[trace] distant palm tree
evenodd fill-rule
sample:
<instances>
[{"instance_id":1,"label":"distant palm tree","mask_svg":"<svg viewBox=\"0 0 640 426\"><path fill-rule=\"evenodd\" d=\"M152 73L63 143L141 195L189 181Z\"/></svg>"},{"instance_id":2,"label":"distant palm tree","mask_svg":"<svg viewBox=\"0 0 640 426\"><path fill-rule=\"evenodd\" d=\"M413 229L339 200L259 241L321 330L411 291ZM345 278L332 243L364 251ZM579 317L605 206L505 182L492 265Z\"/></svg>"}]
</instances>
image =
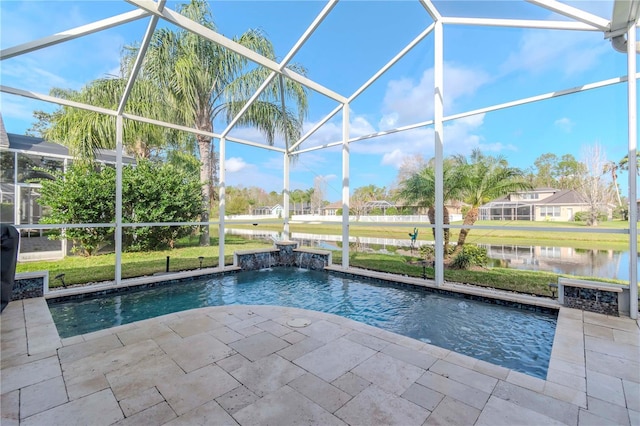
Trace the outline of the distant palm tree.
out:
<instances>
[{"instance_id":1,"label":"distant palm tree","mask_svg":"<svg viewBox=\"0 0 640 426\"><path fill-rule=\"evenodd\" d=\"M617 198L618 204L620 207L622 204L622 200L621 200L619 188L617 180L618 175L617 174L617 170L621 167L621 163L617 163L613 161L609 161L604 164L602 174L610 174L611 176L615 194ZM628 157L624 157L627 158L628 163Z\"/></svg>"},{"instance_id":2,"label":"distant palm tree","mask_svg":"<svg viewBox=\"0 0 640 426\"><path fill-rule=\"evenodd\" d=\"M313 197L315 190L314 188L308 188L304 193L304 201L309 208L309 213L313 214L314 213L312 203Z\"/></svg>"},{"instance_id":3,"label":"distant palm tree","mask_svg":"<svg viewBox=\"0 0 640 426\"><path fill-rule=\"evenodd\" d=\"M463 201L470 205L470 209L464 217L463 225L472 226L478 219L480 206L496 198L515 192L534 189L527 180L524 172L518 168L510 167L504 157L485 156L479 149L474 149L470 157L470 162L465 157L460 155L455 156L456 166L463 179L462 188ZM469 228L461 228L455 252L459 252L462 248L469 232Z\"/></svg>"},{"instance_id":4,"label":"distant palm tree","mask_svg":"<svg viewBox=\"0 0 640 426\"><path fill-rule=\"evenodd\" d=\"M301 209L302 211L302 204L304 200L305 194L305 192L300 189L296 189L290 193L290 199L293 204L293 213L295 214L299 212L296 209L297 204L299 201L300 205L300 214L302 214Z\"/></svg>"},{"instance_id":5,"label":"distant palm tree","mask_svg":"<svg viewBox=\"0 0 640 426\"><path fill-rule=\"evenodd\" d=\"M629 159L627 154L618 164L619 168L622 170L628 171L629 169ZM640 156L637 156L636 161L637 159L637 164L636 171L637 169L637 174L640 175Z\"/></svg>"},{"instance_id":6,"label":"distant palm tree","mask_svg":"<svg viewBox=\"0 0 640 426\"><path fill-rule=\"evenodd\" d=\"M177 115L177 122L212 133L215 119L228 122L236 116L256 90L266 79L271 71L259 66L251 66L247 59L227 49L188 31L163 28L155 32L145 57L143 71L163 89L162 93ZM289 109L283 110L280 85L276 79L245 112L237 124L254 126L262 132L268 144L272 145L276 135L284 135L286 141L294 141L300 136L303 119L307 110L306 89L298 83L286 80L283 88L284 96L298 109L294 112ZM210 201L215 195L213 188L217 180L215 151L210 136L196 135L201 164L200 174L204 201L202 222L209 222ZM259 30L248 30L234 41L270 59L275 60L274 48L270 41ZM179 13L208 28L215 30L208 2L203 0L194 0L178 8ZM203 226L200 239L201 245L209 245L209 226ZM301 74L305 71L299 67L290 66Z\"/></svg>"},{"instance_id":7,"label":"distant palm tree","mask_svg":"<svg viewBox=\"0 0 640 426\"><path fill-rule=\"evenodd\" d=\"M427 165L427 166L400 182L397 197L405 202L416 206L427 207L427 214L431 223L435 224L435 169L434 158ZM443 222L446 226L450 224L450 217L449 210L446 204L449 201L457 201L461 195L462 183L462 178L452 159L445 159L443 166L443 198L445 202L443 206ZM450 240L450 228L444 228L444 252L448 254L448 248ZM436 232L435 227L432 231L435 240Z\"/></svg>"}]
</instances>

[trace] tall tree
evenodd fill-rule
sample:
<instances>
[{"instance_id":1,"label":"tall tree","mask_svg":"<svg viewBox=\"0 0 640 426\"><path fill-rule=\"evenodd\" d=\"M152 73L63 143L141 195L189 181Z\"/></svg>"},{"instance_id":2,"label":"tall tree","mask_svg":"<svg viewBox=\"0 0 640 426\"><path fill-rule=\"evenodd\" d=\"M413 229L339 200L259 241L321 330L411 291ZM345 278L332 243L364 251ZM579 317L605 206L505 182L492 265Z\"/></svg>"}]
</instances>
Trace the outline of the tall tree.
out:
<instances>
[{"instance_id":1,"label":"tall tree","mask_svg":"<svg viewBox=\"0 0 640 426\"><path fill-rule=\"evenodd\" d=\"M589 214L587 221L587 226L598 226L598 215L607 209L607 205L613 200L613 196L611 186L606 184L603 178L602 171L607 163L606 155L604 150L597 142L596 144L582 147L582 162L584 166L583 172L580 178L580 185L576 190L584 202L588 204Z\"/></svg>"},{"instance_id":2,"label":"tall tree","mask_svg":"<svg viewBox=\"0 0 640 426\"><path fill-rule=\"evenodd\" d=\"M628 171L629 169L629 159L628 155L624 155L626 156L622 159L620 161L618 164L620 169L623 170ZM637 169L637 174L640 175L640 156L637 156L637 164L636 171Z\"/></svg>"},{"instance_id":3,"label":"tall tree","mask_svg":"<svg viewBox=\"0 0 640 426\"><path fill-rule=\"evenodd\" d=\"M304 193L303 199L304 199L305 206L308 206L310 211L308 212L313 214L314 210L312 204L313 196L315 189L313 188L308 188Z\"/></svg>"},{"instance_id":4,"label":"tall tree","mask_svg":"<svg viewBox=\"0 0 640 426\"><path fill-rule=\"evenodd\" d=\"M213 132L214 120L229 122L237 114L268 76L271 71L259 66L252 66L245 58L195 34L184 30L173 31L165 28L156 31L145 57L144 71L149 74L154 81L161 86L178 115L178 122L202 131ZM276 135L284 135L286 141L295 141L300 135L303 120L307 110L306 88L286 78L282 89L276 79L245 112L237 124L254 126L260 130L269 144L273 144ZM215 151L211 137L198 134L197 139L201 163L201 176L204 204L201 222L208 222L210 202L217 179ZM271 60L276 58L273 45L260 31L251 29L233 40ZM208 2L204 0L193 0L177 9L181 14L206 27L216 30ZM202 227L201 245L209 245L209 230L207 225ZM281 92L296 110L282 108ZM300 67L290 66L299 72L305 72Z\"/></svg>"},{"instance_id":5,"label":"tall tree","mask_svg":"<svg viewBox=\"0 0 640 426\"><path fill-rule=\"evenodd\" d=\"M544 187L551 188L556 187L557 183L556 176L555 178L558 161L558 157L552 153L541 154L534 162L534 165L537 171L533 184L536 187Z\"/></svg>"},{"instance_id":6,"label":"tall tree","mask_svg":"<svg viewBox=\"0 0 640 426\"><path fill-rule=\"evenodd\" d=\"M33 131L41 134L45 139L59 143L68 147L72 155L81 160L93 161L99 149L114 149L116 142L116 120L114 116L67 106L63 106L50 115L37 110L34 114L39 121L34 125ZM122 59L121 75L104 77L91 82L78 91L74 90L55 88L50 91L52 95L65 99L113 110L117 109L127 83L125 75L128 61L125 54ZM123 124L123 144L126 153L141 158L150 158L154 149L162 149L170 138L171 131L155 125L124 119ZM151 81L141 78L132 89L131 98L136 100L126 104L125 111L132 114L162 119L168 117L167 109L162 96Z\"/></svg>"},{"instance_id":7,"label":"tall tree","mask_svg":"<svg viewBox=\"0 0 640 426\"><path fill-rule=\"evenodd\" d=\"M471 207L464 217L463 226L472 226L477 221L480 206L496 198L518 191L529 190L533 188L527 180L523 171L517 168L509 167L507 160L503 157L486 156L478 149L474 149L468 161L466 157L459 155L455 156L456 166L463 177L462 188L463 199ZM462 249L470 229L463 227L460 231L455 251L459 253Z\"/></svg>"},{"instance_id":8,"label":"tall tree","mask_svg":"<svg viewBox=\"0 0 640 426\"><path fill-rule=\"evenodd\" d=\"M311 204L312 208L315 213L319 214L324 204L326 194L326 190L327 182L325 176L316 176L314 179L314 186L312 195L311 200Z\"/></svg>"},{"instance_id":9,"label":"tall tree","mask_svg":"<svg viewBox=\"0 0 640 426\"><path fill-rule=\"evenodd\" d=\"M355 213L357 217L367 212L367 203L374 201L382 201L386 196L386 189L383 187L378 187L375 185L371 184L362 187L356 188L351 197L351 208Z\"/></svg>"},{"instance_id":10,"label":"tall tree","mask_svg":"<svg viewBox=\"0 0 640 426\"><path fill-rule=\"evenodd\" d=\"M559 189L574 189L579 183L579 179L584 170L584 165L571 154L564 154L560 159L557 165L557 169L555 174Z\"/></svg>"},{"instance_id":11,"label":"tall tree","mask_svg":"<svg viewBox=\"0 0 640 426\"><path fill-rule=\"evenodd\" d=\"M620 167L619 163L612 161L607 161L603 166L602 174L610 174L612 180L613 190L615 193L618 204L618 206L622 206L622 201L620 196L620 192L617 180L618 176L617 172Z\"/></svg>"},{"instance_id":12,"label":"tall tree","mask_svg":"<svg viewBox=\"0 0 640 426\"><path fill-rule=\"evenodd\" d=\"M293 210L294 214L298 213L302 214L303 207L302 204L304 199L304 195L305 195L304 191L300 189L296 189L290 193L290 200L293 204ZM300 211L296 210L297 203L300 203Z\"/></svg>"}]
</instances>

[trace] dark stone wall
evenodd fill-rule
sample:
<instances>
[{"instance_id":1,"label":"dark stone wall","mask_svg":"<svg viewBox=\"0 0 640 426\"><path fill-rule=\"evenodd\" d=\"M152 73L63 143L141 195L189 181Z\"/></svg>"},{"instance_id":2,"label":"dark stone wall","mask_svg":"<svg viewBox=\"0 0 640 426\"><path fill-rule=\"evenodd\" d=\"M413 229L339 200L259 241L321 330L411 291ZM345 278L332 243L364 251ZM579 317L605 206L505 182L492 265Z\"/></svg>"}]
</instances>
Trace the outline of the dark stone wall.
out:
<instances>
[{"instance_id":1,"label":"dark stone wall","mask_svg":"<svg viewBox=\"0 0 640 426\"><path fill-rule=\"evenodd\" d=\"M33 277L31 278L15 279L12 294L11 300L17 300L40 297L43 297L44 289L44 277Z\"/></svg>"},{"instance_id":2,"label":"dark stone wall","mask_svg":"<svg viewBox=\"0 0 640 426\"><path fill-rule=\"evenodd\" d=\"M275 266L283 266L287 267L294 266L307 269L320 270L329 264L330 252L323 253L316 251L308 251L297 249L298 242L278 242L275 249L263 251L236 252L236 265L243 270L254 270L268 268Z\"/></svg>"},{"instance_id":3,"label":"dark stone wall","mask_svg":"<svg viewBox=\"0 0 640 426\"><path fill-rule=\"evenodd\" d=\"M294 266L296 261L296 256L294 252L298 245L298 242L278 242L275 244L278 251L277 264L279 266Z\"/></svg>"},{"instance_id":4,"label":"dark stone wall","mask_svg":"<svg viewBox=\"0 0 640 426\"><path fill-rule=\"evenodd\" d=\"M619 316L618 293L616 292L589 288L573 287L564 285L564 305L568 307L609 315L614 316Z\"/></svg>"},{"instance_id":5,"label":"dark stone wall","mask_svg":"<svg viewBox=\"0 0 640 426\"><path fill-rule=\"evenodd\" d=\"M319 270L324 269L328 264L329 254L324 254L298 251L297 254L297 261L296 263L298 267L308 269L315 270Z\"/></svg>"},{"instance_id":6,"label":"dark stone wall","mask_svg":"<svg viewBox=\"0 0 640 426\"><path fill-rule=\"evenodd\" d=\"M255 270L269 268L276 264L277 252L276 250L269 252L263 252L247 254L237 255L238 262L237 266L244 270Z\"/></svg>"}]
</instances>

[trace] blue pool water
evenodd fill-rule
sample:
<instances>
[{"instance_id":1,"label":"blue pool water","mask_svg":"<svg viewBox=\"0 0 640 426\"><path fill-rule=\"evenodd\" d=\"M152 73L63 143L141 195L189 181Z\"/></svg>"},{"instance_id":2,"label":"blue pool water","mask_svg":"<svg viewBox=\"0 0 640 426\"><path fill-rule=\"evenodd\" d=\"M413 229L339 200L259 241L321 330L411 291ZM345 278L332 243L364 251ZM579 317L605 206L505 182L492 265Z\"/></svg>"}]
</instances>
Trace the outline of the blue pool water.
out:
<instances>
[{"instance_id":1,"label":"blue pool water","mask_svg":"<svg viewBox=\"0 0 640 426\"><path fill-rule=\"evenodd\" d=\"M391 286L315 271L292 268L243 272L197 281L161 286L155 288L65 302L52 302L49 307L61 337L69 337L174 312L206 306L237 305L273 305L303 308L335 314L403 335L541 378L546 376L557 319L557 314L536 312L434 293L405 286Z\"/></svg>"}]
</instances>

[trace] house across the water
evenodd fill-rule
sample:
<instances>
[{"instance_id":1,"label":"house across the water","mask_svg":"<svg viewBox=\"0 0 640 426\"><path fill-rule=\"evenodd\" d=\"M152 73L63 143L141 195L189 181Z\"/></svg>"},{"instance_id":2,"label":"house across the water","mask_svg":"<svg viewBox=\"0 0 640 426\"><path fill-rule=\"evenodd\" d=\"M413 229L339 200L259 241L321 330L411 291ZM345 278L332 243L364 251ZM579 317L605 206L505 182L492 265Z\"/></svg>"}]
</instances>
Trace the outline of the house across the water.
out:
<instances>
[{"instance_id":1,"label":"house across the water","mask_svg":"<svg viewBox=\"0 0 640 426\"><path fill-rule=\"evenodd\" d=\"M511 193L481 206L478 219L483 220L560 221L573 221L576 213L589 211L589 205L583 201L578 192L568 189L539 188L529 191ZM603 212L611 220L613 210L612 206L607 206Z\"/></svg>"}]
</instances>

